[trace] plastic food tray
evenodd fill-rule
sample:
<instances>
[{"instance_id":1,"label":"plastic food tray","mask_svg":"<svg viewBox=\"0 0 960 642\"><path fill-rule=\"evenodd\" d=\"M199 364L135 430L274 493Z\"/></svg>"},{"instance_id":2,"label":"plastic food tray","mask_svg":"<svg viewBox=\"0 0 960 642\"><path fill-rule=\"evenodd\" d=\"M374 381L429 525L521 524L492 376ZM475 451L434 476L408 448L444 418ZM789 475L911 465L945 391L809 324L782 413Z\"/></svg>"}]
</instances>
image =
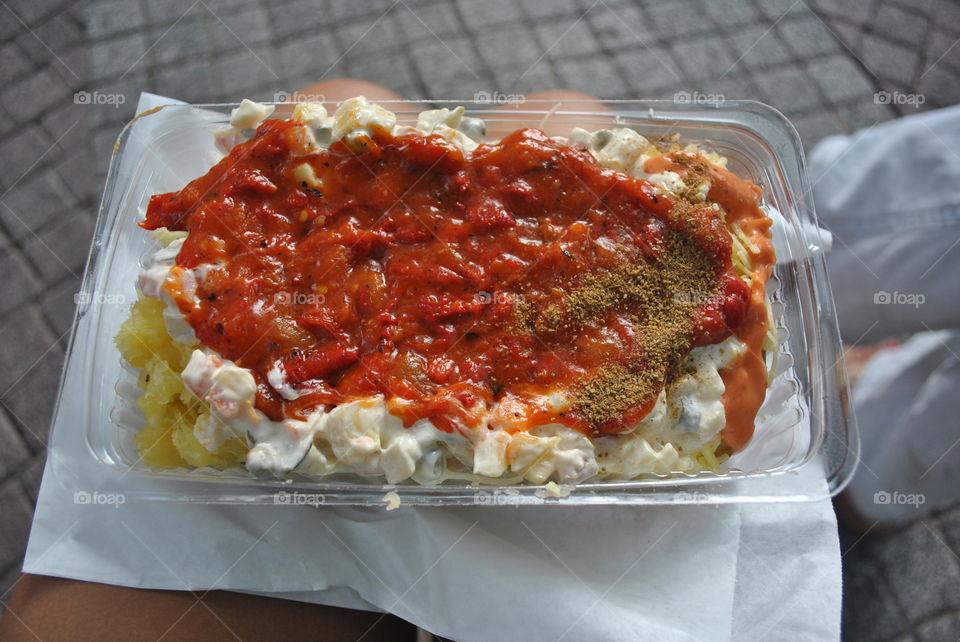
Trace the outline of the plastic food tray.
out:
<instances>
[{"instance_id":1,"label":"plastic food tray","mask_svg":"<svg viewBox=\"0 0 960 642\"><path fill-rule=\"evenodd\" d=\"M575 125L591 130L607 127L632 127L647 138L672 134L728 157L728 169L762 187L764 208L779 213L776 222L777 265L769 285L781 351L774 378L758 415L755 436L745 449L729 459L726 474L648 476L634 480L589 482L563 489L561 498L537 485L486 486L450 481L438 486L388 485L381 479L346 475L312 478L295 475L286 480L259 480L243 469L152 470L140 461L132 437L144 421L134 403L138 394L135 372L123 364L113 340L134 299L140 265L155 248L151 235L137 227L151 195L175 190L207 171L217 158L212 133L227 126L232 105L171 105L140 115L124 128L115 147L82 289L68 358L86 380L86 395L74 429L84 431L89 456L123 473L123 478L155 478L157 490L135 490L135 498L202 503L224 502L383 505L385 495L394 491L402 504L692 504L816 500L839 492L853 474L859 447L854 421L848 410L846 377L831 293L800 142L794 128L777 110L755 101L727 101L720 105L677 104L664 101L611 101L606 112L593 103L528 101L490 112L489 105L470 101L431 101L432 106L464 105L468 114L486 119L491 132L542 125L552 134L566 133ZM413 123L424 103L385 100L384 105L397 113L399 123ZM274 118L289 115L293 105L279 102ZM796 478L814 479L813 483L796 484Z\"/></svg>"}]
</instances>

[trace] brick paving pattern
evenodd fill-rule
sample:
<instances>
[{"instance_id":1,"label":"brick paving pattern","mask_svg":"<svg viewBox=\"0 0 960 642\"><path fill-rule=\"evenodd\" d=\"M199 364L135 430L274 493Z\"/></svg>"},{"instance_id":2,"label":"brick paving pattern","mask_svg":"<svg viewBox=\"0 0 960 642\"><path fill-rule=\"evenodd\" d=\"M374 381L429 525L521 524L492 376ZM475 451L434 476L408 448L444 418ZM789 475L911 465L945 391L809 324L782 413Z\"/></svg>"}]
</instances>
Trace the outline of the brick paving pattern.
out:
<instances>
[{"instance_id":1,"label":"brick paving pattern","mask_svg":"<svg viewBox=\"0 0 960 642\"><path fill-rule=\"evenodd\" d=\"M811 0L694 0L627 2L620 0L357 1L175 0L105 0L90 2L8 0L0 9L0 138L0 270L5 282L0 304L0 516L0 595L16 579L44 459L44 446L73 311L73 302L93 228L95 208L113 141L144 90L199 103L268 98L327 77L352 76L380 83L408 97L470 98L478 90L516 95L564 86L611 98L673 98L677 91L763 100L790 117L808 149L825 136L853 131L893 117L960 102L960 4L946 0ZM960 638L960 508L889 533L860 536L841 530L845 586L844 633L850 639L940 640ZM78 90L93 96L123 96L123 104L76 104Z\"/></svg>"}]
</instances>

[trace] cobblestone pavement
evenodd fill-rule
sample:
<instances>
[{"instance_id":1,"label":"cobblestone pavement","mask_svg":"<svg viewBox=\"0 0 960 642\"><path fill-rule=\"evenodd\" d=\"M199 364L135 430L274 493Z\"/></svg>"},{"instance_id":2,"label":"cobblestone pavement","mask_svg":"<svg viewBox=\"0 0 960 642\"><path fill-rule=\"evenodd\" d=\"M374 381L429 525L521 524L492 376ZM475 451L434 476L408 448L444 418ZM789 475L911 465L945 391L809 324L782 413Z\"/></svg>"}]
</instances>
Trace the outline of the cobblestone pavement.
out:
<instances>
[{"instance_id":1,"label":"cobblestone pavement","mask_svg":"<svg viewBox=\"0 0 960 642\"><path fill-rule=\"evenodd\" d=\"M960 5L946 0L816 0L810 8L799 0L678 0L671 2L624 2L620 0L505 0L434 3L412 0L269 2L265 0L106 0L91 2L5 0L0 8L0 159L0 270L5 282L0 302L0 516L0 594L16 579L43 464L47 429L102 180L112 144L142 89L194 102L230 101L246 97L265 99L324 78L352 76L378 82L408 97L472 97L477 90L514 94L564 86L611 98L673 98L679 90L694 96L759 99L777 107L792 119L808 149L824 136L856 130L899 115L960 102ZM846 592L843 625L848 639L958 639L960 627L960 508L890 533L862 537L843 532ZM78 90L91 98L85 105L73 99ZM96 103L122 95L122 105Z\"/></svg>"}]
</instances>

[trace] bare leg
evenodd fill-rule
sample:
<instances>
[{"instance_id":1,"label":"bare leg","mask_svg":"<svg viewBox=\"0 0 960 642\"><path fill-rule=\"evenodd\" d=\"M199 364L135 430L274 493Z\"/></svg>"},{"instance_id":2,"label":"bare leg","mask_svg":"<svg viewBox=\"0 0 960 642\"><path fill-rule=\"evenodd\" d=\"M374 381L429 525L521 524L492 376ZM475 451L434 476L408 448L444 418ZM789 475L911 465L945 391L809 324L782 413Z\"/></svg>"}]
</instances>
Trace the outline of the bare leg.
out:
<instances>
[{"instance_id":1,"label":"bare leg","mask_svg":"<svg viewBox=\"0 0 960 642\"><path fill-rule=\"evenodd\" d=\"M355 640L361 637L370 641L414 640L416 627L394 616L222 591L201 592L167 591L129 588L42 576L24 575L17 585L6 614L0 622L0 639L10 642L40 639L44 641L83 639L109 640L114 639L155 641L159 639L246 640Z\"/></svg>"}]
</instances>

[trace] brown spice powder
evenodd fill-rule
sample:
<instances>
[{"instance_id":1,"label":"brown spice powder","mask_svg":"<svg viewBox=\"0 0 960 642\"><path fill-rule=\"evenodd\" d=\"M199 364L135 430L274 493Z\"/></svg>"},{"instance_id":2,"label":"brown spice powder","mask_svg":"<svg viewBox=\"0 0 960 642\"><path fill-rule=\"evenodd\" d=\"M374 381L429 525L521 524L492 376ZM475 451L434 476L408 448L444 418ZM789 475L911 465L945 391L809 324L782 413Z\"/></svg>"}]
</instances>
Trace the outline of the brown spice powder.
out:
<instances>
[{"instance_id":1,"label":"brown spice powder","mask_svg":"<svg viewBox=\"0 0 960 642\"><path fill-rule=\"evenodd\" d=\"M675 374L690 347L694 311L703 297L716 293L719 288L711 263L699 248L683 236L674 233L666 244L665 252L656 263L648 263L638 256L636 263L623 263L605 273L588 275L561 303L549 306L535 322L536 331L547 335L558 330L575 331L587 323L604 318L613 310L634 310L635 328L641 342L635 354L627 355L626 363L601 367L592 377L573 389L573 406L589 424L595 427L622 416L629 409L649 402Z\"/></svg>"}]
</instances>

